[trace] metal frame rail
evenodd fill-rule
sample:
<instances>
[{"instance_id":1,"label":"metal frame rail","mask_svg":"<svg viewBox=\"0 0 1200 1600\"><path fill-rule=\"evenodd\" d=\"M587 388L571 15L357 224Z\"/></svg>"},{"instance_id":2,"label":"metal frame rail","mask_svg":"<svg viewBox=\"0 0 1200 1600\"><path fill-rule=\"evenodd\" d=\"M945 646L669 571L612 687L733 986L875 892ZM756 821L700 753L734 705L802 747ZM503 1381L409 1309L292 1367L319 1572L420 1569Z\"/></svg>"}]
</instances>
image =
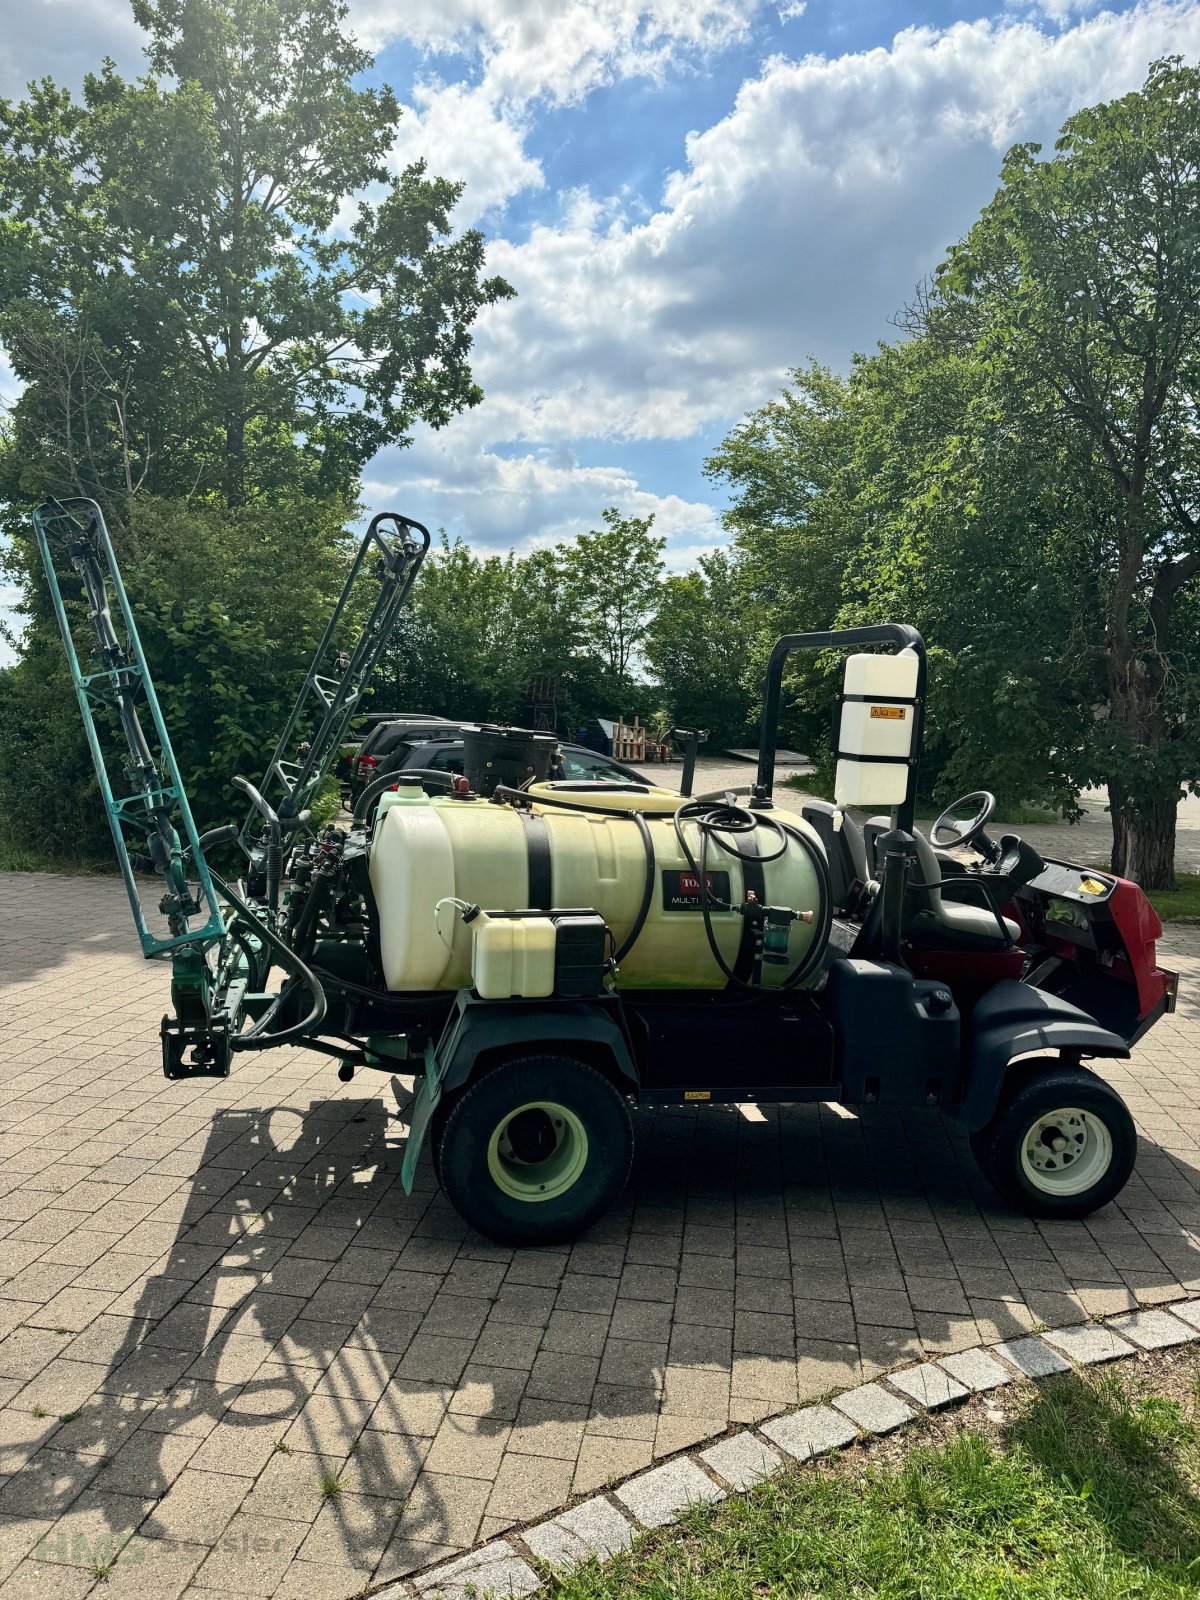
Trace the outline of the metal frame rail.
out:
<instances>
[{"instance_id":1,"label":"metal frame rail","mask_svg":"<svg viewBox=\"0 0 1200 1600\"><path fill-rule=\"evenodd\" d=\"M33 512L33 525L120 868L145 958L162 958L188 946L200 951L222 940L225 924L199 838L100 506L89 498L46 501ZM167 888L158 909L168 919L169 937L150 931L124 830L139 829L152 865ZM99 665L85 672L76 648L56 557L67 559L81 580L96 641L91 653ZM113 760L97 724L97 711L115 712L125 738L123 795L114 792ZM147 711L152 732L148 738L138 711ZM111 607L114 598L124 638L119 635ZM194 895L188 877L198 881Z\"/></svg>"},{"instance_id":2,"label":"metal frame rail","mask_svg":"<svg viewBox=\"0 0 1200 1600\"><path fill-rule=\"evenodd\" d=\"M301 690L258 789L276 811L283 841L299 826L300 815L312 802L357 710L430 545L430 532L421 524L392 512L373 517L314 657ZM337 635L372 554L378 557L367 573L380 580L379 592L352 651L337 649ZM252 804L239 837L247 854L258 841L254 824L263 822L260 809ZM303 738L304 721L315 704L323 718L311 741Z\"/></svg>"}]
</instances>

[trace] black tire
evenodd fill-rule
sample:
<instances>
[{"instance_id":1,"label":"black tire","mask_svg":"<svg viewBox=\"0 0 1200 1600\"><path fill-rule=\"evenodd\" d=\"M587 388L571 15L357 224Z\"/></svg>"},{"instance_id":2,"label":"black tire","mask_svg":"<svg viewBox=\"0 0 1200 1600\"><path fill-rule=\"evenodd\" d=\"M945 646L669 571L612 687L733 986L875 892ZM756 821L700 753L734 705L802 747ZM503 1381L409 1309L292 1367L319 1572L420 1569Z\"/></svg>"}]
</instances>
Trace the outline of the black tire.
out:
<instances>
[{"instance_id":1,"label":"black tire","mask_svg":"<svg viewBox=\"0 0 1200 1600\"><path fill-rule=\"evenodd\" d=\"M1087 1216L1115 1198L1128 1180L1136 1161L1137 1139L1132 1117L1118 1093L1092 1072L1051 1059L1041 1063L1022 1063L1020 1085L1004 1097L991 1123L970 1137L971 1150L982 1173L1013 1207L1033 1216L1069 1219ZM1084 1118L1053 1123L1033 1138L1037 1124L1059 1110L1083 1112ZM1052 1148L1059 1136L1066 1142L1063 1150Z\"/></svg>"},{"instance_id":2,"label":"black tire","mask_svg":"<svg viewBox=\"0 0 1200 1600\"><path fill-rule=\"evenodd\" d=\"M614 1202L627 1180L633 1156L633 1128L625 1097L600 1071L576 1058L554 1053L507 1060L485 1070L452 1104L435 1132L434 1167L444 1192L464 1220L484 1236L506 1245L544 1245L571 1240L602 1216ZM508 1192L503 1183L524 1190L524 1194ZM557 1118L547 1106L563 1112Z\"/></svg>"}]
</instances>

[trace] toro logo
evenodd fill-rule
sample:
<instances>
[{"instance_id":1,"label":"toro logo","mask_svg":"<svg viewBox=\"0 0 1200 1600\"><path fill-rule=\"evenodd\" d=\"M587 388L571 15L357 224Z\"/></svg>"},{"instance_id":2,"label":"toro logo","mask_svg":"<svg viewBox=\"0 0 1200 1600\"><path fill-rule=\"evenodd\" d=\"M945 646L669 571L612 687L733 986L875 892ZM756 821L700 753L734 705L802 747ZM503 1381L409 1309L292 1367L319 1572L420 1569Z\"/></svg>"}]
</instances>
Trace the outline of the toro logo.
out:
<instances>
[{"instance_id":1,"label":"toro logo","mask_svg":"<svg viewBox=\"0 0 1200 1600\"><path fill-rule=\"evenodd\" d=\"M704 902L699 875L691 870L678 871L663 871L662 876L662 902L664 911L680 911L701 912ZM710 909L719 909L728 905L730 897L730 879L728 871L714 871L706 874L707 897Z\"/></svg>"}]
</instances>

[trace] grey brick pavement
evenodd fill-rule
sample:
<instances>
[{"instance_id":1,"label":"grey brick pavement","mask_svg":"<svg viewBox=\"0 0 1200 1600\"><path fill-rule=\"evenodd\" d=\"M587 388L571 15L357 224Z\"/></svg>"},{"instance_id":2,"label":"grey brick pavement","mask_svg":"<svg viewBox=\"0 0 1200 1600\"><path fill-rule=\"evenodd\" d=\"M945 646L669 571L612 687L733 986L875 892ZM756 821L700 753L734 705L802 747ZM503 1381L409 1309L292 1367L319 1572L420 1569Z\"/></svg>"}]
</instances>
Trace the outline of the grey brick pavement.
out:
<instances>
[{"instance_id":1,"label":"grey brick pavement","mask_svg":"<svg viewBox=\"0 0 1200 1600\"><path fill-rule=\"evenodd\" d=\"M1200 1292L1200 1032L1195 1001L1200 931L1178 929L1163 945L1187 983L1180 1010L1109 1076L1131 1102L1143 1139L1138 1169L1120 1201L1084 1224L1039 1225L1003 1211L977 1176L964 1145L937 1116L815 1108L670 1110L640 1117L636 1175L619 1208L575 1248L513 1254L469 1234L424 1171L410 1200L397 1184L405 1126L383 1074L340 1085L330 1065L296 1050L239 1058L230 1080L169 1085L160 1076L157 1038L168 972L138 957L118 881L0 875L0 1600L28 1592L141 1594L332 1600L451 1557L682 1449L896 1367ZM90 1568L134 1534L139 1542L99 1586Z\"/></svg>"}]
</instances>

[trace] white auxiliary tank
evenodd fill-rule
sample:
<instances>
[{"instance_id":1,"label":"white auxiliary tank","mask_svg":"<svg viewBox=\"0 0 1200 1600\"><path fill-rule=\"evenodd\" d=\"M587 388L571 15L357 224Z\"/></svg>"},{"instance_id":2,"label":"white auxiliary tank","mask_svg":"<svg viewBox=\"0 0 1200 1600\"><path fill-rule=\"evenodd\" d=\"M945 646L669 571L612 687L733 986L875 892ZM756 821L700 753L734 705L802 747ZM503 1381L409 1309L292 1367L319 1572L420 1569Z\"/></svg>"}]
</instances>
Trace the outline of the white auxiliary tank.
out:
<instances>
[{"instance_id":1,"label":"white auxiliary tank","mask_svg":"<svg viewBox=\"0 0 1200 1600\"><path fill-rule=\"evenodd\" d=\"M906 799L915 741L919 660L909 649L890 655L863 653L848 657L845 668L835 783L836 805L869 808L898 806Z\"/></svg>"}]
</instances>

